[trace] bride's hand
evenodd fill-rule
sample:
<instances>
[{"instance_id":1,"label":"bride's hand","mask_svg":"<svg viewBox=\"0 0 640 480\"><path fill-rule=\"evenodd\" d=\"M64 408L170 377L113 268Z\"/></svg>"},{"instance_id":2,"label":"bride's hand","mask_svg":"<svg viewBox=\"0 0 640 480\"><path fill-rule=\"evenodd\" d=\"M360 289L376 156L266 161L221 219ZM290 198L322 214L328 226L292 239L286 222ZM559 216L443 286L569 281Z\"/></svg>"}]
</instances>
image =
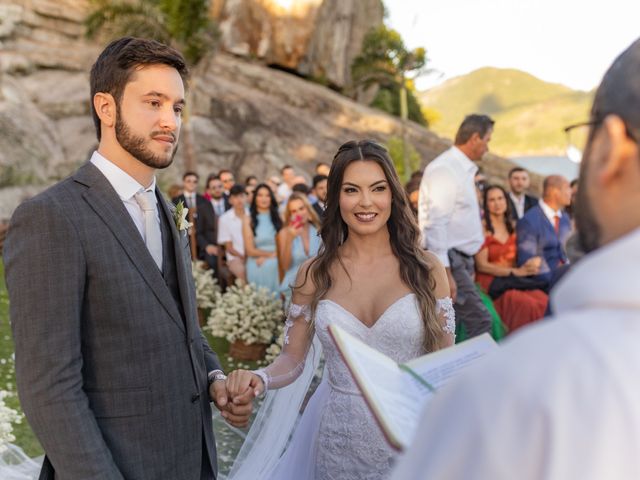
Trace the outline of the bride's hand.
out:
<instances>
[{"instance_id":1,"label":"bride's hand","mask_svg":"<svg viewBox=\"0 0 640 480\"><path fill-rule=\"evenodd\" d=\"M240 396L242 401L246 395L257 396L261 394L264 390L264 385L261 378L251 371L238 369L230 373L227 380L227 389L230 397L235 401Z\"/></svg>"}]
</instances>

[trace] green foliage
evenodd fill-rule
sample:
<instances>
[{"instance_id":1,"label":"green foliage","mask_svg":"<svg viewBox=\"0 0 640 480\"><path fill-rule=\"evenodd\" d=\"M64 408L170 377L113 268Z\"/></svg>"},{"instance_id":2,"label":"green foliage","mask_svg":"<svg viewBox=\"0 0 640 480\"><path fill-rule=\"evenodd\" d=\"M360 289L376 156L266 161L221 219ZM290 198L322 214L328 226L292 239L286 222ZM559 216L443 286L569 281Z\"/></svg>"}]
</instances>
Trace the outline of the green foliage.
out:
<instances>
[{"instance_id":1,"label":"green foliage","mask_svg":"<svg viewBox=\"0 0 640 480\"><path fill-rule=\"evenodd\" d=\"M86 33L91 39L102 33L108 38L116 38L127 35L149 38L171 45L180 50L190 65L197 65L203 57L215 48L218 36L217 27L209 17L209 0L143 0L127 1L91 0L94 7L90 14L85 18Z\"/></svg>"},{"instance_id":2,"label":"green foliage","mask_svg":"<svg viewBox=\"0 0 640 480\"><path fill-rule=\"evenodd\" d=\"M491 115L496 123L490 147L494 152L503 155L563 155L567 145L563 126L588 118L589 107L592 97L592 92L575 91L563 85L545 82L527 73L511 69L483 68L463 76L451 79L440 86L419 94L419 98L425 109L439 112L440 118L430 119L430 129L443 136L453 138L464 116L470 113L485 113Z\"/></svg>"},{"instance_id":3,"label":"green foliage","mask_svg":"<svg viewBox=\"0 0 640 480\"><path fill-rule=\"evenodd\" d=\"M401 117L400 106L400 90L398 86L390 86L392 87L380 88L370 106L374 107L396 116ZM408 119L424 126L429 125L423 114L421 105L417 99L415 92L408 88L407 89Z\"/></svg>"},{"instance_id":4,"label":"green foliage","mask_svg":"<svg viewBox=\"0 0 640 480\"><path fill-rule=\"evenodd\" d=\"M408 76L414 78L423 73L427 61L425 48L418 48L408 51L399 32L382 25L369 30L364 39L361 53L352 61L351 70L354 87L359 87L366 89L374 85L379 86L379 91L371 105L394 115L401 116L400 95L401 88L407 88L407 106L408 118L421 124L426 125L420 106L413 92L413 83L407 80Z\"/></svg>"},{"instance_id":5,"label":"green foliage","mask_svg":"<svg viewBox=\"0 0 640 480\"><path fill-rule=\"evenodd\" d=\"M403 143L402 139L394 136L395 137L390 137L386 145L400 179L404 182L408 180L411 174L415 171L419 170L421 163L421 157L413 145L409 142ZM406 144L408 158L411 172L405 172L403 160L403 152Z\"/></svg>"},{"instance_id":6,"label":"green foliage","mask_svg":"<svg viewBox=\"0 0 640 480\"><path fill-rule=\"evenodd\" d=\"M0 390L6 390L12 393L5 400L6 404L22 414L17 393L15 381L15 371L13 359L14 348L9 320L9 304L8 295L4 281L4 269L2 261L0 259ZM36 457L43 454L42 448L26 420L24 418L21 423L13 424L13 433L16 438L14 443L18 445L31 457Z\"/></svg>"}]
</instances>

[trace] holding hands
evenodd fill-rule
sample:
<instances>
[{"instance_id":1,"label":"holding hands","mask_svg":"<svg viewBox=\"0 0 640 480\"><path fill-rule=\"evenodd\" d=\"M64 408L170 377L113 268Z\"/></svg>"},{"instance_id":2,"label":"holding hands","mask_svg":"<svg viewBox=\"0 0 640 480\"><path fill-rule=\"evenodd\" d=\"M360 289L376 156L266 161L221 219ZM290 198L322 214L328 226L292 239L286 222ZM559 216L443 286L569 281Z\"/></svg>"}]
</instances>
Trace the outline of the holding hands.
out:
<instances>
[{"instance_id":1,"label":"holding hands","mask_svg":"<svg viewBox=\"0 0 640 480\"><path fill-rule=\"evenodd\" d=\"M238 428L243 428L248 426L253 407L252 401L255 395L252 389L245 388L242 393L235 387L236 383L234 380L234 390L229 389L232 376L237 372L232 372L228 379L224 380L216 380L209 385L209 395L225 420L231 425Z\"/></svg>"},{"instance_id":2,"label":"holding hands","mask_svg":"<svg viewBox=\"0 0 640 480\"><path fill-rule=\"evenodd\" d=\"M235 400L248 398L251 399L260 395L265 391L265 386L261 378L253 372L246 370L239 369L230 373L227 382L227 389L229 396Z\"/></svg>"}]
</instances>

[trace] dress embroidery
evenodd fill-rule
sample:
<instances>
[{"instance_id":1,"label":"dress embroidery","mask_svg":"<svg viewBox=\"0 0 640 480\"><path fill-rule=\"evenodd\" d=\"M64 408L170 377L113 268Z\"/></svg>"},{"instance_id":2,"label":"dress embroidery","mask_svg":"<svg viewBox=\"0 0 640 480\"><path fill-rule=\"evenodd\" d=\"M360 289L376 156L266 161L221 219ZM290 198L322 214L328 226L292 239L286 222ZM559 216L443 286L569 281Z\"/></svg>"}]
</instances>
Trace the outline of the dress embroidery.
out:
<instances>
[{"instance_id":1,"label":"dress embroidery","mask_svg":"<svg viewBox=\"0 0 640 480\"><path fill-rule=\"evenodd\" d=\"M309 305L302 305L291 303L289 309L287 317L285 322L284 335L284 344L289 344L289 338L288 333L289 329L293 326L293 319L298 317L302 317L308 323L311 319L311 310Z\"/></svg>"},{"instance_id":2,"label":"dress embroidery","mask_svg":"<svg viewBox=\"0 0 640 480\"><path fill-rule=\"evenodd\" d=\"M453 307L453 303L451 297L445 297L436 300L436 311L439 315L442 312L446 320L445 326L443 326L443 330L447 333L452 335L455 337L456 324L455 323L455 311Z\"/></svg>"}]
</instances>

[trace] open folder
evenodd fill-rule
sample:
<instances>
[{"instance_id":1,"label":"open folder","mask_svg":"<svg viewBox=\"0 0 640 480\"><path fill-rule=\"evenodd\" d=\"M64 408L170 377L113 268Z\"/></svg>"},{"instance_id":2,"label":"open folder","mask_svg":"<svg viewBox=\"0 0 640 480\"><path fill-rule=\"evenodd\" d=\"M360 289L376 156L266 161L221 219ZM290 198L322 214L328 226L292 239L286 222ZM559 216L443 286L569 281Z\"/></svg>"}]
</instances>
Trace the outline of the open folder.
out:
<instances>
[{"instance_id":1,"label":"open folder","mask_svg":"<svg viewBox=\"0 0 640 480\"><path fill-rule=\"evenodd\" d=\"M329 325L329 332L370 408L389 442L395 449L402 450L410 445L416 430L421 413L436 391L467 366L488 353L498 348L498 344L487 333L448 348L434 352L412 360L404 364L399 364L384 354L372 348L336 325Z\"/></svg>"}]
</instances>

